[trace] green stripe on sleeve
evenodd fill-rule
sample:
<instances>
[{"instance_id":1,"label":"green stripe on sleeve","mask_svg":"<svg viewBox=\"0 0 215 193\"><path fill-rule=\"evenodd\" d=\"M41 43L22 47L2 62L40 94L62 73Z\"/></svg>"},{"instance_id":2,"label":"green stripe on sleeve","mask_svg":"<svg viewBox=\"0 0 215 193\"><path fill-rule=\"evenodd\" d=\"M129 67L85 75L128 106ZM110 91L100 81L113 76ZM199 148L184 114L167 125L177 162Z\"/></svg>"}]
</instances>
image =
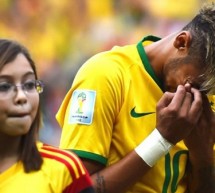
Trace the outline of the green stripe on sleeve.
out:
<instances>
[{"instance_id":1,"label":"green stripe on sleeve","mask_svg":"<svg viewBox=\"0 0 215 193\"><path fill-rule=\"evenodd\" d=\"M89 159L95 161L96 161L104 165L108 164L107 163L107 158L104 157L100 155L93 153L80 150L71 150L80 157L83 158Z\"/></svg>"}]
</instances>

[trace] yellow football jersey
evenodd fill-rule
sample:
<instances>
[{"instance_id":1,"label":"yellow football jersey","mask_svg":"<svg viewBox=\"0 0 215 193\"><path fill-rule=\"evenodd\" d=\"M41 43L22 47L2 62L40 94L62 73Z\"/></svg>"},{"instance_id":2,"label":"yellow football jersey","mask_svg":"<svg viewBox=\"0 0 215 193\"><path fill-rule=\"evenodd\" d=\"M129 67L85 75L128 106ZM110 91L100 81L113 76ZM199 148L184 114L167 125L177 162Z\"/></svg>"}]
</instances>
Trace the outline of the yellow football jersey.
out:
<instances>
[{"instance_id":1,"label":"yellow football jersey","mask_svg":"<svg viewBox=\"0 0 215 193\"><path fill-rule=\"evenodd\" d=\"M61 148L74 150L80 157L91 159L106 165L114 164L120 160L137 146L143 139L147 137L155 127L156 120L156 104L163 94L162 88L162 84L155 75L146 55L141 41L138 45L129 45L122 47L114 47L112 50L95 55L80 68L71 88L67 94L56 116L59 123L62 128L62 135L60 143ZM167 155L159 160L156 165L133 186L126 193L141 192L154 193L163 192L161 193L175 192L182 193L186 189L184 178L188 152L183 142L181 142L174 146ZM144 45L160 39L153 36L148 36L142 40Z\"/></svg>"},{"instance_id":2,"label":"yellow football jersey","mask_svg":"<svg viewBox=\"0 0 215 193\"><path fill-rule=\"evenodd\" d=\"M10 193L14 192L19 193L59 193L63 192L68 193L78 193L83 190L92 186L91 180L85 168L80 161L80 159L73 153L61 150L51 146L45 145L39 142L38 143L38 148L42 156L43 160L42 166L40 170L27 173L24 172L23 164L20 162L16 163L4 172L0 174L0 193Z\"/></svg>"}]
</instances>

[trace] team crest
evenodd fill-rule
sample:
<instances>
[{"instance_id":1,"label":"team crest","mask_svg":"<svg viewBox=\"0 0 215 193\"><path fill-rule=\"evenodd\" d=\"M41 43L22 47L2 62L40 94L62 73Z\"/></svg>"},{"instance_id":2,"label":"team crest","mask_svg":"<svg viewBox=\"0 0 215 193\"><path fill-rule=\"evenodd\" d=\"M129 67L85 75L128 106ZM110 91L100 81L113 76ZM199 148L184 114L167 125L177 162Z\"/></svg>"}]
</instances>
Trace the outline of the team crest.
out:
<instances>
[{"instance_id":1,"label":"team crest","mask_svg":"<svg viewBox=\"0 0 215 193\"><path fill-rule=\"evenodd\" d=\"M96 92L92 90L75 90L72 95L71 101L71 105L69 115L69 120L68 118L69 124L76 123L91 125L93 117L94 109L95 102Z\"/></svg>"}]
</instances>

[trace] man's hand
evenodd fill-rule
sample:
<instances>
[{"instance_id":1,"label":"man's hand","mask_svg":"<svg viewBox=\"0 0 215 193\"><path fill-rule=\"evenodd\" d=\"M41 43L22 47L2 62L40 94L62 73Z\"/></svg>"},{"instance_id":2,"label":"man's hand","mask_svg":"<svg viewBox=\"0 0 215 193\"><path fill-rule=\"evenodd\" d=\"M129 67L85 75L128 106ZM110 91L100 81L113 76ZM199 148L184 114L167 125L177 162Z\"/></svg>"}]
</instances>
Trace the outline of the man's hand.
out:
<instances>
[{"instance_id":1,"label":"man's hand","mask_svg":"<svg viewBox=\"0 0 215 193\"><path fill-rule=\"evenodd\" d=\"M196 125L202 113L202 97L200 92L196 89L191 89L189 93L185 86L179 85L175 93L166 92L159 101L157 105L157 123L156 127L159 131L163 137L173 144L175 144L188 136Z\"/></svg>"}]
</instances>

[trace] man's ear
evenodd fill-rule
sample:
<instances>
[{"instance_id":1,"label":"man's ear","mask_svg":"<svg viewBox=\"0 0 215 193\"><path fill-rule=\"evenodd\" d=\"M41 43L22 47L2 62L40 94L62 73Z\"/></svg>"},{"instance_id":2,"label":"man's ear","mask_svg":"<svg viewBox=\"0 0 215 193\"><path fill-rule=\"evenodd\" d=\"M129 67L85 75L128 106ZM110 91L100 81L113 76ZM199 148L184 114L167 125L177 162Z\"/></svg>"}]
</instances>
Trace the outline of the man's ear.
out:
<instances>
[{"instance_id":1,"label":"man's ear","mask_svg":"<svg viewBox=\"0 0 215 193\"><path fill-rule=\"evenodd\" d=\"M189 31L181 31L176 37L173 44L175 48L182 51L183 50L187 50L189 48L191 41L191 35Z\"/></svg>"}]
</instances>

